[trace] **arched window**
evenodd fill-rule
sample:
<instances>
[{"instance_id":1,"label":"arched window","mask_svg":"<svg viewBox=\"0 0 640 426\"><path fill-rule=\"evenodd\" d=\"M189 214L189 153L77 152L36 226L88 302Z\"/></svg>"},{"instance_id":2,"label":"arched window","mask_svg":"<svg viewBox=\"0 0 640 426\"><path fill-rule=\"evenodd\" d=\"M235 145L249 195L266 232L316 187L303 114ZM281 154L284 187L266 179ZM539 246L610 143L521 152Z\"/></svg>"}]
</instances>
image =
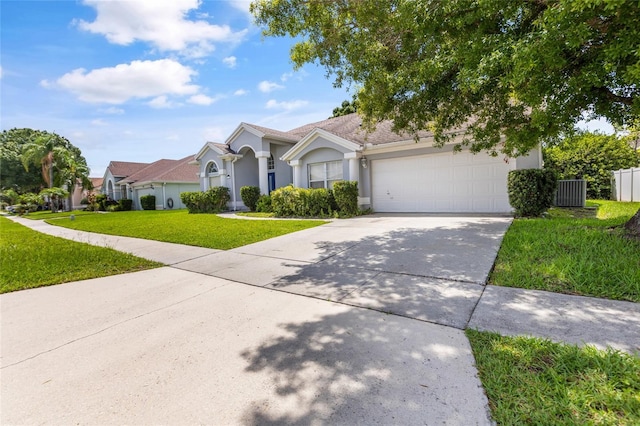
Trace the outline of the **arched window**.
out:
<instances>
[{"instance_id":1,"label":"arched window","mask_svg":"<svg viewBox=\"0 0 640 426\"><path fill-rule=\"evenodd\" d=\"M214 162L210 162L207 166L206 173L209 174L214 174L218 173L218 167L216 163Z\"/></svg>"},{"instance_id":2,"label":"arched window","mask_svg":"<svg viewBox=\"0 0 640 426\"><path fill-rule=\"evenodd\" d=\"M267 160L267 165L268 170L274 170L275 168L275 161L273 155L274 154L270 154L270 156Z\"/></svg>"}]
</instances>

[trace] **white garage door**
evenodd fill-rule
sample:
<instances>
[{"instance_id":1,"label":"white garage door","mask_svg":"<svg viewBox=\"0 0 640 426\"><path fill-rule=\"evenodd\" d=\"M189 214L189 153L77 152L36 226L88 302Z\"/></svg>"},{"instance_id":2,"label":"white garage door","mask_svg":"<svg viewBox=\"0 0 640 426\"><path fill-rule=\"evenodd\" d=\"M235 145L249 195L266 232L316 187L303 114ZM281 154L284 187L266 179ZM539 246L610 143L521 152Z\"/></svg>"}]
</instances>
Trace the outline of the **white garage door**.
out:
<instances>
[{"instance_id":1,"label":"white garage door","mask_svg":"<svg viewBox=\"0 0 640 426\"><path fill-rule=\"evenodd\" d=\"M381 212L510 212L511 208L508 201L507 186L507 174L515 165L505 163L501 157L495 158L483 153L474 155L468 152L455 153L447 153L379 160L373 160L371 165L372 177L372 200L374 211Z\"/></svg>"}]
</instances>

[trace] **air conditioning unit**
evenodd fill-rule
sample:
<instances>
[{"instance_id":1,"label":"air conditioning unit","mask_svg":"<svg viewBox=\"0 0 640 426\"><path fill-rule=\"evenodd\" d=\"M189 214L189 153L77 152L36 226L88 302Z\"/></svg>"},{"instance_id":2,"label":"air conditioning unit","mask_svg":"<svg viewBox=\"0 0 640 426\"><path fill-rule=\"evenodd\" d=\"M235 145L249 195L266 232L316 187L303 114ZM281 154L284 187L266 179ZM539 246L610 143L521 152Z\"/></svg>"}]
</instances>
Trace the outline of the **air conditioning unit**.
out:
<instances>
[{"instance_id":1,"label":"air conditioning unit","mask_svg":"<svg viewBox=\"0 0 640 426\"><path fill-rule=\"evenodd\" d=\"M559 180L557 187L554 204L559 207L586 207L586 196L587 184L585 180L581 179L575 180Z\"/></svg>"}]
</instances>

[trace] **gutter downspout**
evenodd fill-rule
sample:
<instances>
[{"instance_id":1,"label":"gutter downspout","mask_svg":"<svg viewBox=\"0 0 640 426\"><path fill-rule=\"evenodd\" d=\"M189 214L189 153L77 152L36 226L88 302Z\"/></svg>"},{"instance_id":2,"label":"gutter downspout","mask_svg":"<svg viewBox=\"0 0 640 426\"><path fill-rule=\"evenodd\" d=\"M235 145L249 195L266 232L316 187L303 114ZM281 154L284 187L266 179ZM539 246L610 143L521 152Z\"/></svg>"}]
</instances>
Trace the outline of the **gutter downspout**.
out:
<instances>
[{"instance_id":1,"label":"gutter downspout","mask_svg":"<svg viewBox=\"0 0 640 426\"><path fill-rule=\"evenodd\" d=\"M162 190L163 198L163 210L167 209L166 208L166 204L165 206L166 200L166 194L165 190L166 182L163 182Z\"/></svg>"},{"instance_id":2,"label":"gutter downspout","mask_svg":"<svg viewBox=\"0 0 640 426\"><path fill-rule=\"evenodd\" d=\"M233 211L237 210L236 198L235 181L235 170L234 163L239 159L235 156L231 163L231 168L232 184L233 204Z\"/></svg>"}]
</instances>

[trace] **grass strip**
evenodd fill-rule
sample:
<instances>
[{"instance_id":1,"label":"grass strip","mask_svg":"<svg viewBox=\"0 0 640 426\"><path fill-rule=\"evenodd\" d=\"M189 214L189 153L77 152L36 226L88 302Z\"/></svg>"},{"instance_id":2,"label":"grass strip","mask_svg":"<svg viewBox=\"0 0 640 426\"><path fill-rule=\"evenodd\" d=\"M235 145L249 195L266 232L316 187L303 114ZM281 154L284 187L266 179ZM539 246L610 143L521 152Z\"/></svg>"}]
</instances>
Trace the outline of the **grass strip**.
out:
<instances>
[{"instance_id":1,"label":"grass strip","mask_svg":"<svg viewBox=\"0 0 640 426\"><path fill-rule=\"evenodd\" d=\"M603 351L590 347L580 348L576 346L555 343L542 339L523 337L505 337L498 334L467 330L481 380L487 394L493 418L500 425L576 425L591 424L614 425L640 425L640 358L612 350Z\"/></svg>"},{"instance_id":2,"label":"grass strip","mask_svg":"<svg viewBox=\"0 0 640 426\"><path fill-rule=\"evenodd\" d=\"M551 210L549 218L515 219L504 238L489 280L490 284L504 286L543 290L555 292L640 302L640 241L626 238L622 226L640 207L640 203L624 203L608 201L597 201L590 204L598 206L597 217L591 217L581 208L575 217L570 214L570 210Z\"/></svg>"},{"instance_id":3,"label":"grass strip","mask_svg":"<svg viewBox=\"0 0 640 426\"><path fill-rule=\"evenodd\" d=\"M39 233L0 216L0 293L51 285L136 271L162 266L160 263L150 261L110 249L67 240Z\"/></svg>"},{"instance_id":4,"label":"grass strip","mask_svg":"<svg viewBox=\"0 0 640 426\"><path fill-rule=\"evenodd\" d=\"M51 219L64 218L68 218L71 216L78 217L76 216L91 215L96 215L101 213L81 210L75 210L73 211L63 211L57 212L45 211L41 211L31 212L22 216L27 219L36 220Z\"/></svg>"},{"instance_id":5,"label":"grass strip","mask_svg":"<svg viewBox=\"0 0 640 426\"><path fill-rule=\"evenodd\" d=\"M324 224L324 221L304 220L250 220L223 218L212 214L188 214L187 210L163 211L139 211L117 212L106 214L81 216L73 220L55 220L46 222L73 229L112 235L126 236L209 248L226 250Z\"/></svg>"}]
</instances>

